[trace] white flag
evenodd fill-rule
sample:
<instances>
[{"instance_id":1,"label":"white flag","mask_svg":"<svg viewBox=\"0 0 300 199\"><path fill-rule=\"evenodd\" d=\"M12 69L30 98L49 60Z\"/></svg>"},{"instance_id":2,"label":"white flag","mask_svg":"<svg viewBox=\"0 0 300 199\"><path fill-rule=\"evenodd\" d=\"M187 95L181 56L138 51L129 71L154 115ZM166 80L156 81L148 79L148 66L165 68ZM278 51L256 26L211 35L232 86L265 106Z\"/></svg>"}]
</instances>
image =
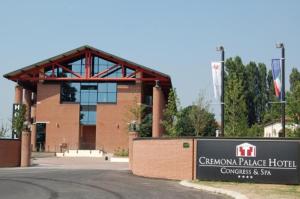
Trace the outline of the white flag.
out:
<instances>
[{"instance_id":1,"label":"white flag","mask_svg":"<svg viewBox=\"0 0 300 199\"><path fill-rule=\"evenodd\" d=\"M214 91L214 95L216 99L220 99L221 93L221 62L213 62L211 63L212 71L213 83Z\"/></svg>"}]
</instances>

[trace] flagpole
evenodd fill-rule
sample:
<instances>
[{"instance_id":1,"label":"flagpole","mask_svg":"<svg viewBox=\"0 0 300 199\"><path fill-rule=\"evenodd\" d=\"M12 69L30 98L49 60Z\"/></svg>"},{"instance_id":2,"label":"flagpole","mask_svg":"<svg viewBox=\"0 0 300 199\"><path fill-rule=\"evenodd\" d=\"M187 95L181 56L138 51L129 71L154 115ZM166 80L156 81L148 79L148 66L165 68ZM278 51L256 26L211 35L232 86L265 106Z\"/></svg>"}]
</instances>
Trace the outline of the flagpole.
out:
<instances>
[{"instance_id":1,"label":"flagpole","mask_svg":"<svg viewBox=\"0 0 300 199\"><path fill-rule=\"evenodd\" d=\"M276 48L281 48L281 87L282 85L281 92L281 116L282 130L282 134L284 138L285 136L285 48L283 43L277 43L276 46Z\"/></svg>"},{"instance_id":2,"label":"flagpole","mask_svg":"<svg viewBox=\"0 0 300 199\"><path fill-rule=\"evenodd\" d=\"M224 68L225 54L224 47L222 46L218 47L217 46L217 51L221 51L221 136L224 137Z\"/></svg>"}]
</instances>

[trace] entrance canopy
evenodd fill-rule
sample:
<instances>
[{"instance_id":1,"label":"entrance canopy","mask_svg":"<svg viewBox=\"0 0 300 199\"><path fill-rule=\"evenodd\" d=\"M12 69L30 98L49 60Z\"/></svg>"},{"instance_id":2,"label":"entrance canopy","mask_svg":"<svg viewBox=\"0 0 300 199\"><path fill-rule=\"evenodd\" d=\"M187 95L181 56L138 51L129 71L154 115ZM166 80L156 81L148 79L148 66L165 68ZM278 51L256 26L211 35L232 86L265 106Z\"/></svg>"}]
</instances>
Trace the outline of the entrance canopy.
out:
<instances>
[{"instance_id":1,"label":"entrance canopy","mask_svg":"<svg viewBox=\"0 0 300 199\"><path fill-rule=\"evenodd\" d=\"M116 56L86 45L75 49L56 56L6 74L3 76L6 78L16 82L22 86L35 92L36 88L37 82L46 81L56 82L60 81L85 82L130 82L140 81L155 85L155 81L159 81L163 89L167 92L172 85L170 76L152 69Z\"/></svg>"}]
</instances>

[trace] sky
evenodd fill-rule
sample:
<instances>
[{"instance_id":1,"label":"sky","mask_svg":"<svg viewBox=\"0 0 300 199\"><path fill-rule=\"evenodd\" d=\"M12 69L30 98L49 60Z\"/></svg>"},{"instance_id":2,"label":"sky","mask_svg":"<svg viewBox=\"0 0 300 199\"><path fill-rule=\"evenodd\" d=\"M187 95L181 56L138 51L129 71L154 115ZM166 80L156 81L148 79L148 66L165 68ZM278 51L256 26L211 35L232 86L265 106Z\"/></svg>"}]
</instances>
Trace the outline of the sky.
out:
<instances>
[{"instance_id":1,"label":"sky","mask_svg":"<svg viewBox=\"0 0 300 199\"><path fill-rule=\"evenodd\" d=\"M300 1L294 0L281 1L277 0L253 0L249 1L235 0L194 0L154 0L148 1L134 0L130 1L114 0L107 1L97 0L88 0L84 1L74 0L53 0L49 1L31 0L22 1L8 0L0 0L0 76L1 94L0 121L6 121L11 117L15 83L3 78L4 74L70 50L86 44L165 73L171 76L173 85L176 89L182 106L190 105L196 100L200 93L212 101L211 108L219 119L219 106L213 96L213 92L210 62L220 60L220 53L216 51L216 46L223 45L225 49L225 58L240 56L245 64L252 61L265 63L270 70L271 58L280 58L280 50L275 48L275 42L284 42L286 49L286 79L293 67L300 69L300 64L298 63L300 40Z\"/></svg>"}]
</instances>

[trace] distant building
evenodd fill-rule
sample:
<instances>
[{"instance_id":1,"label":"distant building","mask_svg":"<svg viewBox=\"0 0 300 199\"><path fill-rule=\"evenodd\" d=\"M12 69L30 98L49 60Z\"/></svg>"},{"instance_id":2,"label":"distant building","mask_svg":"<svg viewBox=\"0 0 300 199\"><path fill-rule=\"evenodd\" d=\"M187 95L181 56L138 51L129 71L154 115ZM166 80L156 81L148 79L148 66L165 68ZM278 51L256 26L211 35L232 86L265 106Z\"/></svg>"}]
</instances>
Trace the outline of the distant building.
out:
<instances>
[{"instance_id":1,"label":"distant building","mask_svg":"<svg viewBox=\"0 0 300 199\"><path fill-rule=\"evenodd\" d=\"M281 137L281 135L282 125L280 121L277 121L270 123L266 125L265 124L264 131L264 137ZM300 126L296 124L286 124L285 128L288 129L293 130L297 130L295 129L300 128Z\"/></svg>"}]
</instances>

